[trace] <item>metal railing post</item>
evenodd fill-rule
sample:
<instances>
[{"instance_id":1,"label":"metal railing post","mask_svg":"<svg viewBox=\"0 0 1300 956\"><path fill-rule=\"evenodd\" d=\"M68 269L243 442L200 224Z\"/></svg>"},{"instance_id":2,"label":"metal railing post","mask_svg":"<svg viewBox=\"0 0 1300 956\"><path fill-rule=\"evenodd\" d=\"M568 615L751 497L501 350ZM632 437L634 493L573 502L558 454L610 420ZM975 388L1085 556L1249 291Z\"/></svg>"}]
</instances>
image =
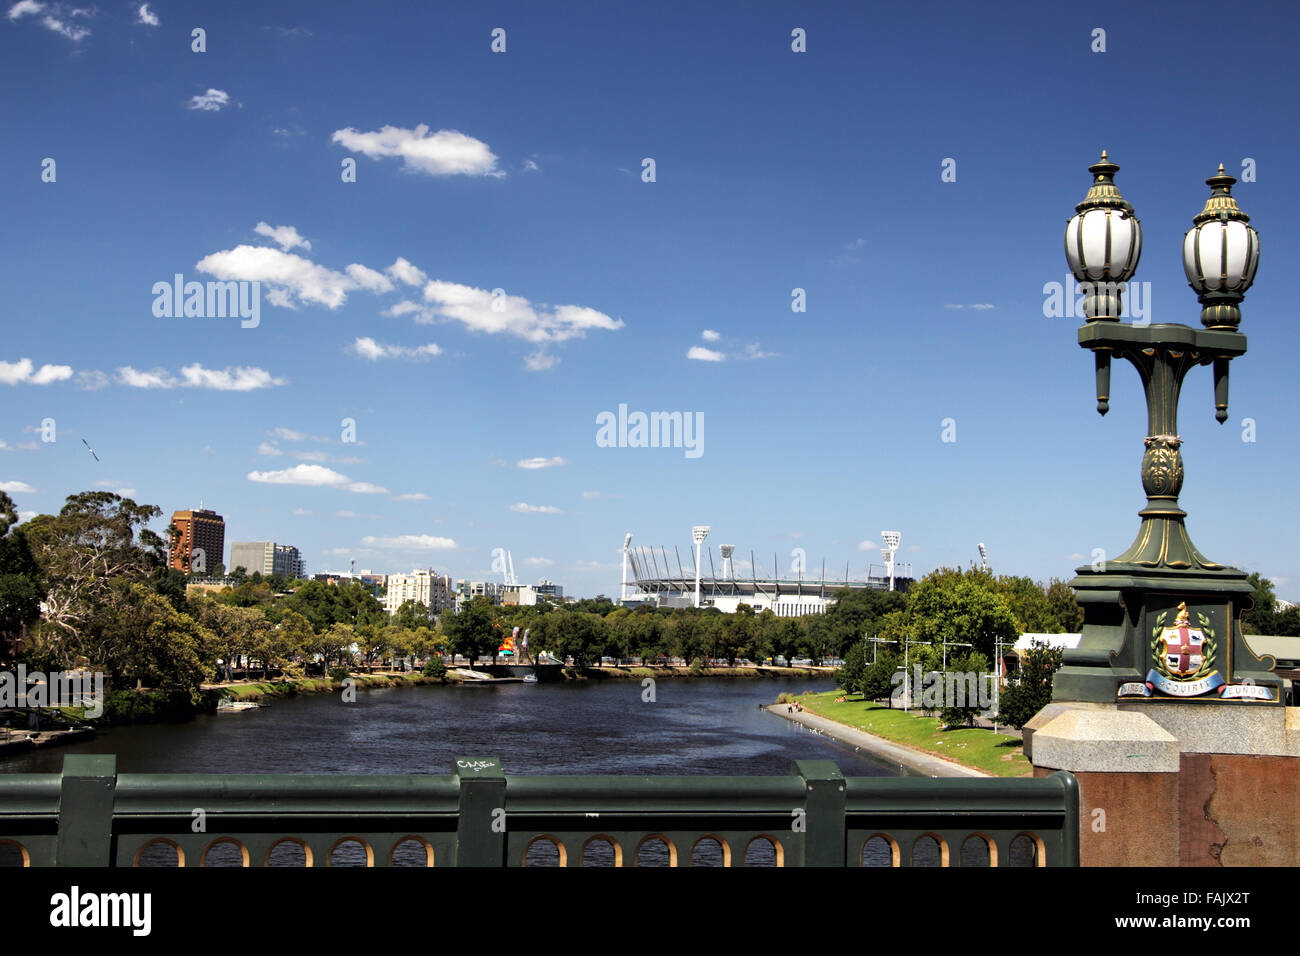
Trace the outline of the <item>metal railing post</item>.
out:
<instances>
[{"instance_id":1,"label":"metal railing post","mask_svg":"<svg viewBox=\"0 0 1300 956\"><path fill-rule=\"evenodd\" d=\"M793 762L792 771L805 780L804 825L804 853L803 866L845 867L846 863L846 781L834 761L820 760L799 760Z\"/></svg>"},{"instance_id":2,"label":"metal railing post","mask_svg":"<svg viewBox=\"0 0 1300 956\"><path fill-rule=\"evenodd\" d=\"M114 755L65 755L61 778L58 831L56 847L56 866L113 867L113 821L116 781L116 759Z\"/></svg>"},{"instance_id":3,"label":"metal railing post","mask_svg":"<svg viewBox=\"0 0 1300 956\"><path fill-rule=\"evenodd\" d=\"M505 857L507 822L505 818L506 780L499 758L460 758L455 761L455 769L460 785L457 838L456 865L501 867L507 864Z\"/></svg>"}]
</instances>

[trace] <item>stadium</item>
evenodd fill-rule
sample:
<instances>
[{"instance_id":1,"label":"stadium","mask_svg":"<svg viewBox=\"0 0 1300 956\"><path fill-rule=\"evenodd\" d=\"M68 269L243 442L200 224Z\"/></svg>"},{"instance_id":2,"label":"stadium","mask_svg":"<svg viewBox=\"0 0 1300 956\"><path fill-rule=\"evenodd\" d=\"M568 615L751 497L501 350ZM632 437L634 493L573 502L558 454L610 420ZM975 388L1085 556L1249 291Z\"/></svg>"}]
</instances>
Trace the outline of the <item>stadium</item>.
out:
<instances>
[{"instance_id":1,"label":"stadium","mask_svg":"<svg viewBox=\"0 0 1300 956\"><path fill-rule=\"evenodd\" d=\"M773 553L772 575L767 575L750 550L748 573L736 571L735 545L719 545L719 561L715 563L712 547L703 547L711 528L703 525L692 528L693 549L688 548L688 563L684 565L676 545L671 553L664 546L632 546L632 532L624 536L620 604L627 606L649 604L659 607L712 607L731 614L743 603L757 611L770 610L780 618L822 613L835 601L834 593L843 588L906 591L913 581L911 565L894 563L901 536L899 532L882 532L884 564L868 564L865 577L853 577L847 562L842 576L828 576L825 562L810 575L801 548L792 551L788 576L782 576L778 556Z\"/></svg>"}]
</instances>

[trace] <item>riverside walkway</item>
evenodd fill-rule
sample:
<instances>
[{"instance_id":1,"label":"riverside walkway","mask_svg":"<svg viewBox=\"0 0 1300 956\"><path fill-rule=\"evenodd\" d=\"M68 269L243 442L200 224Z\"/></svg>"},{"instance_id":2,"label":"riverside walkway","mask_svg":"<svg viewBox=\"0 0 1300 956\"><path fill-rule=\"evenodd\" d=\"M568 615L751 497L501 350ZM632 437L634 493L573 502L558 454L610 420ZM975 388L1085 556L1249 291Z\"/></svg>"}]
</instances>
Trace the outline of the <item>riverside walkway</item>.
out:
<instances>
[{"instance_id":1,"label":"riverside walkway","mask_svg":"<svg viewBox=\"0 0 1300 956\"><path fill-rule=\"evenodd\" d=\"M785 704L773 704L766 707L769 712L802 725L819 733L849 744L913 771L931 777L987 777L992 776L977 769L967 767L934 755L927 754L806 711L793 711Z\"/></svg>"}]
</instances>

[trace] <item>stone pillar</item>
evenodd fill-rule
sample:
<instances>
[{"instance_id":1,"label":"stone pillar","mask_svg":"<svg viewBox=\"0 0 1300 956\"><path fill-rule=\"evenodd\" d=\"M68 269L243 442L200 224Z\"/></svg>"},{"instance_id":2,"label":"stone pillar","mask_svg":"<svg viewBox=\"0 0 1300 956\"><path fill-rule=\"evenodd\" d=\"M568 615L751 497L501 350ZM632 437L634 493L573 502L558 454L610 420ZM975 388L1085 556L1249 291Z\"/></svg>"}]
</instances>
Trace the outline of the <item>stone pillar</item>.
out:
<instances>
[{"instance_id":1,"label":"stone pillar","mask_svg":"<svg viewBox=\"0 0 1300 956\"><path fill-rule=\"evenodd\" d=\"M1080 843L1082 865L1209 866L1300 866L1300 708L1159 701L1108 704L1056 702L1043 710L1025 727L1026 751L1038 776L1067 769L1078 777L1081 798Z\"/></svg>"}]
</instances>

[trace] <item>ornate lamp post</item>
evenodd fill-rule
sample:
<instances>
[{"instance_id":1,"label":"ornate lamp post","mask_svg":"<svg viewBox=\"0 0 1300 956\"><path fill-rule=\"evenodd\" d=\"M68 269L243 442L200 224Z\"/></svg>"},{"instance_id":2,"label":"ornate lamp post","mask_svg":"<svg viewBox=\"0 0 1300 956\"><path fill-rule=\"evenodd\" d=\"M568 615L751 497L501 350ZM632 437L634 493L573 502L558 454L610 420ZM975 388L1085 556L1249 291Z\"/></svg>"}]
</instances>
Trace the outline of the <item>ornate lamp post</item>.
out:
<instances>
[{"instance_id":1,"label":"ornate lamp post","mask_svg":"<svg viewBox=\"0 0 1300 956\"><path fill-rule=\"evenodd\" d=\"M1118 168L1105 155L1089 169L1094 182L1065 229L1066 257L1084 295L1085 324L1078 330L1079 345L1095 353L1097 411L1104 416L1109 409L1111 359L1126 359L1137 369L1146 393L1149 420L1141 471L1147 501L1135 541L1113 561L1078 568L1073 584L1086 615L1080 646L1068 652L1055 683L1054 699L1102 701L1131 698L1198 699L1278 702L1280 682L1270 673L1273 663L1254 656L1241 637L1240 615L1249 608L1253 590L1244 572L1207 559L1190 541L1178 499L1184 478L1176 411L1184 378L1196 365L1214 365L1215 417L1221 423L1227 419L1229 361L1246 352L1246 337L1239 332L1240 304L1256 273L1259 251L1258 236L1229 190L1236 180L1220 171L1206 181L1213 192L1184 239L1183 256L1188 280L1203 306L1201 330L1175 323L1142 327L1121 321L1122 296L1138 265L1142 239L1141 224L1113 181Z\"/></svg>"}]
</instances>

